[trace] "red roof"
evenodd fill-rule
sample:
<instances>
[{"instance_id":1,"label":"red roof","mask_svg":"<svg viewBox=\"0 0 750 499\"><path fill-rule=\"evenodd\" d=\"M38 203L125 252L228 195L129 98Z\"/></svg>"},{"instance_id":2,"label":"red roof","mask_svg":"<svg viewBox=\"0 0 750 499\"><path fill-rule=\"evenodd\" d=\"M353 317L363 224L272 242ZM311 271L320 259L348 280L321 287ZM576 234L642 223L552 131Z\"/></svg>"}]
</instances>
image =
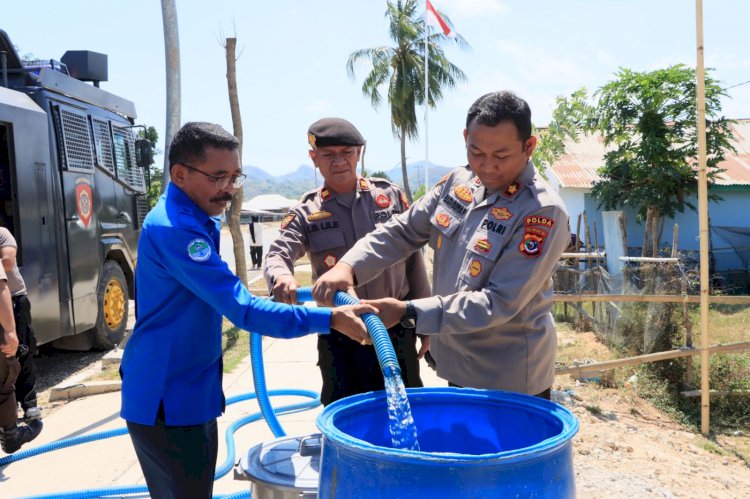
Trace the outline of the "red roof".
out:
<instances>
[{"instance_id":1,"label":"red roof","mask_svg":"<svg viewBox=\"0 0 750 499\"><path fill-rule=\"evenodd\" d=\"M603 158L606 151L601 136L597 135L580 136L578 142L567 142L566 147L567 153L554 162L551 168L553 174L560 183L561 187L574 188L590 188L594 182L600 179L597 171L604 163ZM750 185L750 119L742 119L731 125L734 136L733 144L737 153L731 153L719 166L726 171L719 176L715 183L719 185Z\"/></svg>"}]
</instances>

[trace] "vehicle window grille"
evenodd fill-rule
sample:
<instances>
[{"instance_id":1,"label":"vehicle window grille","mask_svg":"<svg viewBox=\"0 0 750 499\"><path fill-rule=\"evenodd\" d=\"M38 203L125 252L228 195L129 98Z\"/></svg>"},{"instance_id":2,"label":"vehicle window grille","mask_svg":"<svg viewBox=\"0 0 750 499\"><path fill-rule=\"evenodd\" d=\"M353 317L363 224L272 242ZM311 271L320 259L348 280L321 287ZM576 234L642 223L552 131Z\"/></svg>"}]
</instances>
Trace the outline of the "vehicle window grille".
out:
<instances>
[{"instance_id":1,"label":"vehicle window grille","mask_svg":"<svg viewBox=\"0 0 750 499\"><path fill-rule=\"evenodd\" d=\"M67 169L67 166L64 152L63 151L64 146L64 142L62 134L62 125L60 117L60 110L59 106L52 106L52 112L53 120L54 124L55 134L57 145L58 167L61 169Z\"/></svg>"},{"instance_id":2,"label":"vehicle window grille","mask_svg":"<svg viewBox=\"0 0 750 499\"><path fill-rule=\"evenodd\" d=\"M133 189L141 192L145 192L145 182L142 170L135 165L135 151L133 134L129 130L114 127L113 131L114 147L114 154L117 176L120 180L126 183Z\"/></svg>"},{"instance_id":3,"label":"vehicle window grille","mask_svg":"<svg viewBox=\"0 0 750 499\"><path fill-rule=\"evenodd\" d=\"M109 121L92 118L92 124L94 135L94 142L96 150L97 163L101 167L107 170L114 176L115 172L112 141L110 133Z\"/></svg>"},{"instance_id":4,"label":"vehicle window grille","mask_svg":"<svg viewBox=\"0 0 750 499\"><path fill-rule=\"evenodd\" d=\"M134 196L136 207L137 221L138 225L135 229L139 229L142 227L144 220L150 209L147 195L138 195Z\"/></svg>"},{"instance_id":5,"label":"vehicle window grille","mask_svg":"<svg viewBox=\"0 0 750 499\"><path fill-rule=\"evenodd\" d=\"M60 108L60 111L66 160L66 169L70 170L91 171L94 167L94 156L92 150L91 135L88 121L85 115L69 110Z\"/></svg>"}]
</instances>

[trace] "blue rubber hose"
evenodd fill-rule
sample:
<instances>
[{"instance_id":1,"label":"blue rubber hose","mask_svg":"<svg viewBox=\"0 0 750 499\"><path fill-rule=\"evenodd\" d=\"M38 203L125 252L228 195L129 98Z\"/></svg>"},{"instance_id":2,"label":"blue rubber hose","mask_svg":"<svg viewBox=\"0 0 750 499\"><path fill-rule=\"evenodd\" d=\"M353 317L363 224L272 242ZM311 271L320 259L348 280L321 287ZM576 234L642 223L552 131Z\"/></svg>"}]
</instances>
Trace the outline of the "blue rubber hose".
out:
<instances>
[{"instance_id":1,"label":"blue rubber hose","mask_svg":"<svg viewBox=\"0 0 750 499\"><path fill-rule=\"evenodd\" d=\"M401 372L399 363L388 332L384 325L377 315L370 313L365 313L361 317L367 328L374 346L379 363L385 377L390 377L397 375L401 378ZM334 296L334 304L337 306L359 304L359 300L344 292L338 291ZM313 301L311 287L297 289L297 297L299 302Z\"/></svg>"}]
</instances>

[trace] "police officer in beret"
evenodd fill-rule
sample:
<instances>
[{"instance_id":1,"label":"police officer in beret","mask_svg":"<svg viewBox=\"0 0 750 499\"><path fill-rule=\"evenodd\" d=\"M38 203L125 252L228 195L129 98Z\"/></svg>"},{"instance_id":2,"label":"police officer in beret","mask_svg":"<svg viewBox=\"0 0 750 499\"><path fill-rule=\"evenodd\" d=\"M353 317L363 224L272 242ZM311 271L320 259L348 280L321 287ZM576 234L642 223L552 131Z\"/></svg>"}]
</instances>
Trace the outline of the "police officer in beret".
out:
<instances>
[{"instance_id":1,"label":"police officer in beret","mask_svg":"<svg viewBox=\"0 0 750 499\"><path fill-rule=\"evenodd\" d=\"M296 304L297 281L294 275L294 262L307 253L311 262L313 281L337 264L340 259L360 238L407 209L409 205L404 192L396 185L385 179L358 177L357 168L365 141L360 133L349 121L339 118L324 118L313 123L308 129L309 156L324 178L324 185L303 195L302 200L283 218L278 239L272 243L264 264L264 275L276 301ZM384 388L383 378L373 345L358 343L337 335L320 335L318 339L319 365L323 381L321 400L324 405L350 395ZM356 287L356 295L361 299L394 298L398 300L424 298L431 294L422 253L411 250L403 261L379 274L367 284ZM407 322L391 325L389 331L400 365L406 387L422 387L418 361L429 348L428 338L423 339L418 353L413 325Z\"/></svg>"},{"instance_id":2,"label":"police officer in beret","mask_svg":"<svg viewBox=\"0 0 750 499\"><path fill-rule=\"evenodd\" d=\"M318 303L329 303L335 290L348 289L355 282L366 285L384 269L403 260L405 255L427 244L434 250L433 297L407 301L388 299L367 302L377 307L386 326L406 317L416 320L417 332L431 335L430 351L437 365L437 374L455 386L506 390L549 398L554 376L556 333L551 314L553 289L552 276L559 259L570 240L568 216L562 200L536 170L530 160L537 141L532 132L530 109L527 102L510 92L493 92L478 99L469 109L464 132L468 165L454 169L407 212L395 217L361 240L337 263L336 267L317 281L313 293Z\"/></svg>"}]
</instances>

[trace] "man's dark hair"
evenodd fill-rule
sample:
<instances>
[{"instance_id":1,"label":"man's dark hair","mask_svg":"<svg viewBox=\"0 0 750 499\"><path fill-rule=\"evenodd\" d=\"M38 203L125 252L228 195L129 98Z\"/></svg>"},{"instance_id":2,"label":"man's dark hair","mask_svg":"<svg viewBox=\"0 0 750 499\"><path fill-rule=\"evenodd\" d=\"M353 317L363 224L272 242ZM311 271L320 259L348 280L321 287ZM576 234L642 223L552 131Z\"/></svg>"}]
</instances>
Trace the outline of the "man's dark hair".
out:
<instances>
[{"instance_id":1,"label":"man's dark hair","mask_svg":"<svg viewBox=\"0 0 750 499\"><path fill-rule=\"evenodd\" d=\"M192 165L197 162L201 162L205 157L205 148L210 147L232 151L238 149L239 141L231 134L216 124L205 122L188 122L180 128L173 138L169 150L170 169L175 164L188 164Z\"/></svg>"},{"instance_id":2,"label":"man's dark hair","mask_svg":"<svg viewBox=\"0 0 750 499\"><path fill-rule=\"evenodd\" d=\"M499 91L483 95L472 104L468 112L466 123L467 130L472 123L487 126L494 126L504 121L510 121L514 123L518 132L519 138L523 143L530 138L532 129L530 108L527 102L510 91Z\"/></svg>"}]
</instances>

